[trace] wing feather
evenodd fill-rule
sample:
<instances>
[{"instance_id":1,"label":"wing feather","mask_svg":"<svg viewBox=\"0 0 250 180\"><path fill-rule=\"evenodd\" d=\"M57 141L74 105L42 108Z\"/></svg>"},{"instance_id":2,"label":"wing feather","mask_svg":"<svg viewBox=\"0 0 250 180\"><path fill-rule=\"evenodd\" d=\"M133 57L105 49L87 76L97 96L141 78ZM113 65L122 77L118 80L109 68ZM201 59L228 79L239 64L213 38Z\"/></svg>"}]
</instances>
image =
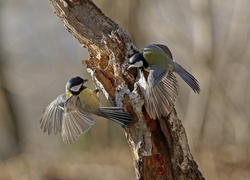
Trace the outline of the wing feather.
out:
<instances>
[{"instance_id":1,"label":"wing feather","mask_svg":"<svg viewBox=\"0 0 250 180\"><path fill-rule=\"evenodd\" d=\"M80 135L88 131L94 123L94 118L90 112L84 111L84 108L83 108L81 103L79 97L75 96L73 96L67 100L65 107L65 111L63 116L62 127L62 136L64 143L69 144L73 143L74 142L78 139Z\"/></svg>"},{"instance_id":2,"label":"wing feather","mask_svg":"<svg viewBox=\"0 0 250 180\"><path fill-rule=\"evenodd\" d=\"M62 118L64 110L64 105L66 101L66 99L65 94L61 94L52 102L46 107L40 119L40 126L44 133L48 133L49 136L53 130L54 132L54 134L60 133L62 128Z\"/></svg>"},{"instance_id":3,"label":"wing feather","mask_svg":"<svg viewBox=\"0 0 250 180\"><path fill-rule=\"evenodd\" d=\"M162 116L167 116L171 110L174 105L175 100L177 99L179 88L178 83L174 74L165 69L157 69L153 67L151 67L148 78L148 81L146 89L145 100L145 106L148 113L150 117L154 119L159 118Z\"/></svg>"}]
</instances>

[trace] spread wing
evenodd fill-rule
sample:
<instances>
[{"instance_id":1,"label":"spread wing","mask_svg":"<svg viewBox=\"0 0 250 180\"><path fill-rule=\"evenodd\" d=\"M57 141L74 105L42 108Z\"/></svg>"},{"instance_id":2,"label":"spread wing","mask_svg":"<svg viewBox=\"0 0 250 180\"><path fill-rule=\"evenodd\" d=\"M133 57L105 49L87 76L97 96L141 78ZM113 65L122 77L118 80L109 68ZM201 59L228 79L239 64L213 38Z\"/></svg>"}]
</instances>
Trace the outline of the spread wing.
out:
<instances>
[{"instance_id":1,"label":"spread wing","mask_svg":"<svg viewBox=\"0 0 250 180\"><path fill-rule=\"evenodd\" d=\"M84 107L80 101L79 97L77 96L72 96L72 97L68 99L65 105L65 109L63 117L62 126L62 136L64 143L69 144L70 144L76 141L80 135L84 133L89 130L94 123L94 118L91 113L88 112L84 110Z\"/></svg>"},{"instance_id":2,"label":"spread wing","mask_svg":"<svg viewBox=\"0 0 250 180\"><path fill-rule=\"evenodd\" d=\"M53 130L56 135L59 131L59 133L61 132L62 124L62 118L64 110L64 105L66 101L66 99L65 94L61 94L52 102L46 107L40 119L40 126L44 133L48 132L49 136L51 134L52 130Z\"/></svg>"},{"instance_id":3,"label":"spread wing","mask_svg":"<svg viewBox=\"0 0 250 180\"><path fill-rule=\"evenodd\" d=\"M151 67L149 73L145 96L145 106L148 113L150 117L154 119L159 118L162 116L167 116L171 110L178 95L178 90L179 88L178 83L174 74L165 69L160 69L152 67Z\"/></svg>"}]
</instances>

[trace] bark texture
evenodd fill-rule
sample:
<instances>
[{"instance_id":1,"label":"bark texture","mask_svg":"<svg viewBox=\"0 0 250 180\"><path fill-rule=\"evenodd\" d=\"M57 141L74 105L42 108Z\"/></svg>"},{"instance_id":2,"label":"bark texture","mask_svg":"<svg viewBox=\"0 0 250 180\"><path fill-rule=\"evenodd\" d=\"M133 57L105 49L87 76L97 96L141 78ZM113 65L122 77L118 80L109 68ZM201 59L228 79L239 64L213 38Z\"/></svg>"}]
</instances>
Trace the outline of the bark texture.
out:
<instances>
[{"instance_id":1,"label":"bark texture","mask_svg":"<svg viewBox=\"0 0 250 180\"><path fill-rule=\"evenodd\" d=\"M99 8L90 0L49 0L54 11L63 22L68 31L75 37L82 46L88 49L89 55L89 59L83 61L92 77L97 87L102 90L111 103L116 106L123 106L126 111L130 112L133 117L133 121L130 127L125 129L128 142L131 148L134 162L135 171L137 179L204 179L200 171L190 152L186 134L181 122L174 108L168 117L164 119L154 120L150 118L144 108L143 93L143 86L139 88L138 83L145 84L145 80L140 72L132 71L126 72L128 58L137 51L136 47L132 44L129 36L114 22L103 14Z\"/></svg>"}]
</instances>

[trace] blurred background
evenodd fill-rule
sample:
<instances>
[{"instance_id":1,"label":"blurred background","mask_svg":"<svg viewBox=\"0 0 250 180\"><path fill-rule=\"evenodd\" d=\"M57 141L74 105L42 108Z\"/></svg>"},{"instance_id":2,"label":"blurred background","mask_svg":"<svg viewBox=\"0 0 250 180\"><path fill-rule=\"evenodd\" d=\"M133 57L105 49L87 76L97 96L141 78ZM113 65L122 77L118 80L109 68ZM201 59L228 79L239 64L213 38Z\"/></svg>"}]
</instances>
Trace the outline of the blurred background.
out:
<instances>
[{"instance_id":1,"label":"blurred background","mask_svg":"<svg viewBox=\"0 0 250 180\"><path fill-rule=\"evenodd\" d=\"M132 38L134 43L141 49L146 45L154 43L162 43L168 45L177 61L198 79L202 90L200 95L195 94L180 80L180 94L176 106L178 115L184 124L193 156L206 179L221 180L250 179L250 93L250 76L249 72L250 58L250 0L244 0L146 0L140 1L128 0L124 1L114 0L94 0L104 13L122 27ZM60 134L49 136L43 133L39 127L39 118L44 108L60 94L64 92L65 83L72 77L77 75L92 79L81 64L81 60L89 58L87 51L81 47L71 34L67 32L59 18L53 13L48 1L18 0L0 0L0 148L0 179L100 179L104 180L121 179L135 179L132 158L123 130L117 125L104 119L97 119L92 129L71 146L63 144ZM102 104L108 104L102 94L101 98ZM91 81L87 84L94 89Z\"/></svg>"}]
</instances>

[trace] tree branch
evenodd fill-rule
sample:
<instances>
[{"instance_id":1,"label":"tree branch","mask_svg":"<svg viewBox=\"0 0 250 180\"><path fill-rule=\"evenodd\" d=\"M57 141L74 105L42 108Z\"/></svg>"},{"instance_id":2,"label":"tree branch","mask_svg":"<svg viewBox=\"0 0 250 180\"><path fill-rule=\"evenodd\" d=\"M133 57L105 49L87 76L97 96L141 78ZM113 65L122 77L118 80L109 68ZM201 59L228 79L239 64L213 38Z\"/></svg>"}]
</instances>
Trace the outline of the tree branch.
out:
<instances>
[{"instance_id":1,"label":"tree branch","mask_svg":"<svg viewBox=\"0 0 250 180\"><path fill-rule=\"evenodd\" d=\"M145 79L139 72L136 81L135 79L137 72L126 72L126 63L129 57L137 51L136 47L132 44L129 36L114 22L103 14L99 8L90 0L49 0L54 11L60 18L69 32L74 36L83 47L87 48L90 56L89 60L83 61L97 86L101 89L113 105L120 106L124 106L125 111L130 112L134 119L130 127L125 129L126 135L133 154L134 163L137 179L204 179L201 174L196 163L191 155L185 130L177 116L175 109L170 113L168 117L164 119L154 120L149 117L143 106L144 102L142 93L143 89L138 87L137 82L140 81L145 84Z\"/></svg>"}]
</instances>

